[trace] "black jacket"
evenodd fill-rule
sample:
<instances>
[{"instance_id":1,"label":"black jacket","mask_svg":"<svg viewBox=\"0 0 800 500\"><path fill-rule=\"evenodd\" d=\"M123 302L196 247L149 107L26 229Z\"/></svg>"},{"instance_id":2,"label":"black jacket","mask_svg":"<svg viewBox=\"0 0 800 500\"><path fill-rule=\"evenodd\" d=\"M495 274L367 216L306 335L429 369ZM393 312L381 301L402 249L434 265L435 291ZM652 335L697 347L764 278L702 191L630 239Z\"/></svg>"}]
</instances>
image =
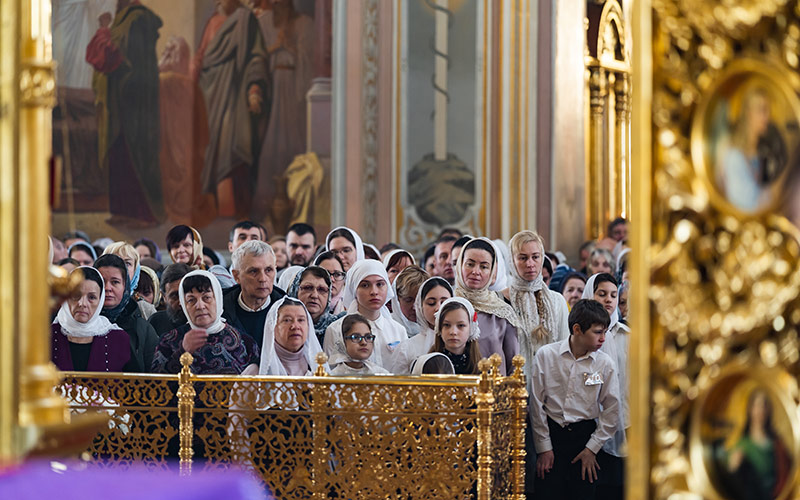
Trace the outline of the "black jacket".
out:
<instances>
[{"instance_id":1,"label":"black jacket","mask_svg":"<svg viewBox=\"0 0 800 500\"><path fill-rule=\"evenodd\" d=\"M237 317L237 311L238 299L241 292L241 285L237 285L223 290L223 317L227 323L235 328L240 332L247 333L247 330L242 323ZM286 295L286 292L276 286L274 286L270 295L270 304L267 308L267 311L279 300Z\"/></svg>"},{"instance_id":2,"label":"black jacket","mask_svg":"<svg viewBox=\"0 0 800 500\"><path fill-rule=\"evenodd\" d=\"M141 313L137 302L131 298L115 322L118 326L129 334L131 345L131 361L135 361L138 366L140 372L145 373L150 372L155 350L159 342L159 338L152 326L144 319Z\"/></svg>"}]
</instances>

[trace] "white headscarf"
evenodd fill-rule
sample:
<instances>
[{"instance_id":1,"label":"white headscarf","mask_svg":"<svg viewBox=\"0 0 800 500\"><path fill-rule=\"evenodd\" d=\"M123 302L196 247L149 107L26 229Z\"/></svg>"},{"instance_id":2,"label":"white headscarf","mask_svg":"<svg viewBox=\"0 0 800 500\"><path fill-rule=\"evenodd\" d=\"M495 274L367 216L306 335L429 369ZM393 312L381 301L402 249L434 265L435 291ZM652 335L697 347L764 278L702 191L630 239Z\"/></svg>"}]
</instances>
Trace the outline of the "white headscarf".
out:
<instances>
[{"instance_id":1,"label":"white headscarf","mask_svg":"<svg viewBox=\"0 0 800 500\"><path fill-rule=\"evenodd\" d=\"M104 281L101 274L94 268L90 266L81 266L72 271L73 273L80 269L92 269L100 278L101 283L100 288L101 292L98 304L90 319L85 323L81 323L74 319L70 310L68 300L63 303L53 323L57 323L61 326L61 330L64 335L73 337L86 338L106 335L109 331L113 330L120 329L117 325L113 323L106 317L101 315L105 298Z\"/></svg>"},{"instance_id":2,"label":"white headscarf","mask_svg":"<svg viewBox=\"0 0 800 500\"><path fill-rule=\"evenodd\" d=\"M417 322L421 333L429 332L433 332L435 325L430 325L425 318L423 307L423 290L429 282L436 281L438 286L441 286L445 288L449 291L452 298L454 292L452 287L443 277L434 276L422 283L417 293L414 305L416 314Z\"/></svg>"},{"instance_id":3,"label":"white headscarf","mask_svg":"<svg viewBox=\"0 0 800 500\"><path fill-rule=\"evenodd\" d=\"M407 332L409 337L415 336L421 332L419 323L409 320L403 313L401 308L399 295L397 291L397 286L398 280L405 270L403 270L397 276L391 286L393 295L391 302L392 307L391 314L392 318L403 326ZM416 294L419 295L419 289ZM418 272L417 268L414 272Z\"/></svg>"},{"instance_id":4,"label":"white headscarf","mask_svg":"<svg viewBox=\"0 0 800 500\"><path fill-rule=\"evenodd\" d=\"M616 264L615 269L619 274L620 267L623 259L629 252L630 254L631 249L626 247L619 252L616 258Z\"/></svg>"},{"instance_id":5,"label":"white headscarf","mask_svg":"<svg viewBox=\"0 0 800 500\"><path fill-rule=\"evenodd\" d=\"M537 335L533 334L542 322L551 339L556 334L558 327L555 316L555 307L547 287L544 283L541 268L537 277L531 281L527 281L520 276L515 265L511 265L511 277L509 285L509 298L523 325L522 329L525 335L530 337L535 344L543 340ZM536 293L540 294L546 311L544 321L540 316L536 300ZM542 267L546 257L542 248Z\"/></svg>"},{"instance_id":6,"label":"white headscarf","mask_svg":"<svg viewBox=\"0 0 800 500\"><path fill-rule=\"evenodd\" d=\"M330 251L331 235L335 232L341 229L345 230L351 234L355 243L356 258L356 262L364 260L365 256L363 248L363 244L361 238L356 232L349 228L344 226L339 226L331 231L326 238L326 250Z\"/></svg>"},{"instance_id":7,"label":"white headscarf","mask_svg":"<svg viewBox=\"0 0 800 500\"><path fill-rule=\"evenodd\" d=\"M388 253L383 259L384 268L385 267L388 273L389 264L393 256L399 253L404 253L410 258L412 265L416 265L416 261L414 257L411 253L406 250L402 249L394 249Z\"/></svg>"},{"instance_id":8,"label":"white headscarf","mask_svg":"<svg viewBox=\"0 0 800 500\"><path fill-rule=\"evenodd\" d=\"M473 243L480 240L492 245L491 241L481 237L472 239L463 246L458 258L455 273L456 282L455 293L457 296L466 298L477 310L489 314L505 319L515 328L519 328L523 325L518 316L512 307L501 299L498 294L490 290L488 283L482 288L477 290L473 290L468 287L465 282L462 275L463 264L467 251ZM496 268L497 263L500 259L500 255L495 255L495 262L490 271L490 277Z\"/></svg>"},{"instance_id":9,"label":"white headscarf","mask_svg":"<svg viewBox=\"0 0 800 500\"><path fill-rule=\"evenodd\" d=\"M221 286L216 277L208 271L200 270L195 270L186 274L182 279L179 286L179 298L181 306L189 324L191 329L195 329L200 328L193 323L187 310L185 298L184 283L186 279L192 276L202 276L208 278L211 284L216 303L216 317L213 324L205 329L208 334L213 334L218 333L224 329L226 320L222 317L223 311L223 298Z\"/></svg>"},{"instance_id":10,"label":"white headscarf","mask_svg":"<svg viewBox=\"0 0 800 500\"><path fill-rule=\"evenodd\" d=\"M448 304L453 303L457 303L464 306L466 308L468 315L470 327L470 332L467 341L477 340L480 336L480 329L477 320L477 314L469 301L461 297L453 297L446 300L441 306L436 315L435 331L438 336L440 333L441 313Z\"/></svg>"},{"instance_id":11,"label":"white headscarf","mask_svg":"<svg viewBox=\"0 0 800 500\"><path fill-rule=\"evenodd\" d=\"M509 249L505 242L499 239L491 241L495 251L497 262L497 276L495 282L488 288L492 291L500 292L508 287L509 275L509 268L514 268Z\"/></svg>"},{"instance_id":12,"label":"white headscarf","mask_svg":"<svg viewBox=\"0 0 800 500\"><path fill-rule=\"evenodd\" d=\"M279 310L287 301L291 301L291 305L300 305L307 315L307 325L306 340L302 348L304 356L312 374L317 366L316 357L322 350L313 328L313 319L303 303L297 299L284 296L271 306L265 322L263 341L259 371L259 375L288 376L287 371L277 354L275 344L275 329L277 325ZM326 372L329 365L325 364Z\"/></svg>"},{"instance_id":13,"label":"white headscarf","mask_svg":"<svg viewBox=\"0 0 800 500\"><path fill-rule=\"evenodd\" d=\"M597 276L603 273L598 273L591 276L587 281L581 299L587 299L594 300L594 284ZM610 316L610 321L608 329L610 331L619 321L619 311L618 306Z\"/></svg>"},{"instance_id":14,"label":"white headscarf","mask_svg":"<svg viewBox=\"0 0 800 500\"><path fill-rule=\"evenodd\" d=\"M438 352L431 353L425 354L417 358L413 363L411 375L423 375L424 366L428 360L435 357L440 356L444 358L451 367L451 374L455 374L455 370L453 366L452 362L447 356L443 354Z\"/></svg>"},{"instance_id":15,"label":"white headscarf","mask_svg":"<svg viewBox=\"0 0 800 500\"><path fill-rule=\"evenodd\" d=\"M298 274L306 268L302 266L294 265L285 269L282 273L278 281L277 286L282 290L288 293L289 288Z\"/></svg>"},{"instance_id":16,"label":"white headscarf","mask_svg":"<svg viewBox=\"0 0 800 500\"><path fill-rule=\"evenodd\" d=\"M390 301L394 296L394 291L389 285L389 280L385 268L381 262L371 259L364 259L356 262L347 273L343 298L344 303L348 312L357 312L356 290L360 282L366 278L373 275L381 277L385 280L387 288L387 296L384 305ZM387 317L392 317L386 307L382 307L381 314Z\"/></svg>"}]
</instances>

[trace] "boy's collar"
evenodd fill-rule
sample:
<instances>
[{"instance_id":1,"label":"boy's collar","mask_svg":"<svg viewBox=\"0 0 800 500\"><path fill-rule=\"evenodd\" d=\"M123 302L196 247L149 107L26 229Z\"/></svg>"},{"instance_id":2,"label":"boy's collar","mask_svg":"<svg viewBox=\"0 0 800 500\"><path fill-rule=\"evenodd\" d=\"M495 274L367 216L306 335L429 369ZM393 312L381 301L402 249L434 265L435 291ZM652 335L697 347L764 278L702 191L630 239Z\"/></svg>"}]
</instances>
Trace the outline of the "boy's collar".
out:
<instances>
[{"instance_id":1,"label":"boy's collar","mask_svg":"<svg viewBox=\"0 0 800 500\"><path fill-rule=\"evenodd\" d=\"M585 357L589 356L593 361L596 357L597 351L588 351L585 355L581 357L577 357L572 353L570 344L570 340L573 334L562 341L562 345L560 349L560 354L563 354L569 352L576 360L585 358Z\"/></svg>"}]
</instances>

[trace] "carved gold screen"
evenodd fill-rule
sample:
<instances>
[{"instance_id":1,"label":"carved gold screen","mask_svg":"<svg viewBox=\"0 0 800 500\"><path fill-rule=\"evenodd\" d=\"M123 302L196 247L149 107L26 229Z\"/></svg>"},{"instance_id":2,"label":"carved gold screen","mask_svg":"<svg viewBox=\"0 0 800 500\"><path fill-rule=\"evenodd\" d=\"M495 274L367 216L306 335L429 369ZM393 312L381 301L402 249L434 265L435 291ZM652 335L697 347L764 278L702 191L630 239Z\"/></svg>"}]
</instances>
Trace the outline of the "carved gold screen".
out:
<instances>
[{"instance_id":1,"label":"carved gold screen","mask_svg":"<svg viewBox=\"0 0 800 500\"><path fill-rule=\"evenodd\" d=\"M634 210L643 223L634 226L634 251L641 255L633 269L635 287L641 287L632 304L635 314L632 354L633 433L630 452L629 498L793 498L797 492L800 443L797 379L800 369L798 351L800 271L797 218L800 129L799 71L800 7L796 1L772 0L729 2L672 0L636 3L634 56Z\"/></svg>"},{"instance_id":2,"label":"carved gold screen","mask_svg":"<svg viewBox=\"0 0 800 500\"><path fill-rule=\"evenodd\" d=\"M98 433L82 457L95 467L126 466L138 461L155 468L175 468L186 474L207 470L225 470L233 467L247 470L277 498L337 498L482 499L520 499L524 496L525 428L527 395L519 356L514 359L515 373L512 377L499 377L500 358L496 355L481 362L481 377L331 377L325 376L294 378L266 377L196 376L189 373L190 355L181 375L116 375L68 372L56 391L66 398L72 415L95 411L110 416L109 423Z\"/></svg>"}]
</instances>

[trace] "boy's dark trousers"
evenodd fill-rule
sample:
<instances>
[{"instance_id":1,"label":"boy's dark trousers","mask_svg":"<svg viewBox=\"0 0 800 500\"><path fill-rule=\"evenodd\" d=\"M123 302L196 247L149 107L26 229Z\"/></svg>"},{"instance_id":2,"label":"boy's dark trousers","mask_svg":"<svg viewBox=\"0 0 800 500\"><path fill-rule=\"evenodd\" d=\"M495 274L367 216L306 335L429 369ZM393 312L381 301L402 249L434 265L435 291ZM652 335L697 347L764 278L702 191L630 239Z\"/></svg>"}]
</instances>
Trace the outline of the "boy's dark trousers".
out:
<instances>
[{"instance_id":1,"label":"boy's dark trousers","mask_svg":"<svg viewBox=\"0 0 800 500\"><path fill-rule=\"evenodd\" d=\"M567 425L563 428L554 421L548 417L547 419L554 456L553 466L550 472L545 473L544 480L536 476L535 485L535 499L564 499L577 500L586 499L590 500L594 499L596 480L592 484L588 480L588 474L586 480L581 479L581 462L571 463L574 458L584 449L596 427L596 422L592 420L587 420Z\"/></svg>"}]
</instances>

